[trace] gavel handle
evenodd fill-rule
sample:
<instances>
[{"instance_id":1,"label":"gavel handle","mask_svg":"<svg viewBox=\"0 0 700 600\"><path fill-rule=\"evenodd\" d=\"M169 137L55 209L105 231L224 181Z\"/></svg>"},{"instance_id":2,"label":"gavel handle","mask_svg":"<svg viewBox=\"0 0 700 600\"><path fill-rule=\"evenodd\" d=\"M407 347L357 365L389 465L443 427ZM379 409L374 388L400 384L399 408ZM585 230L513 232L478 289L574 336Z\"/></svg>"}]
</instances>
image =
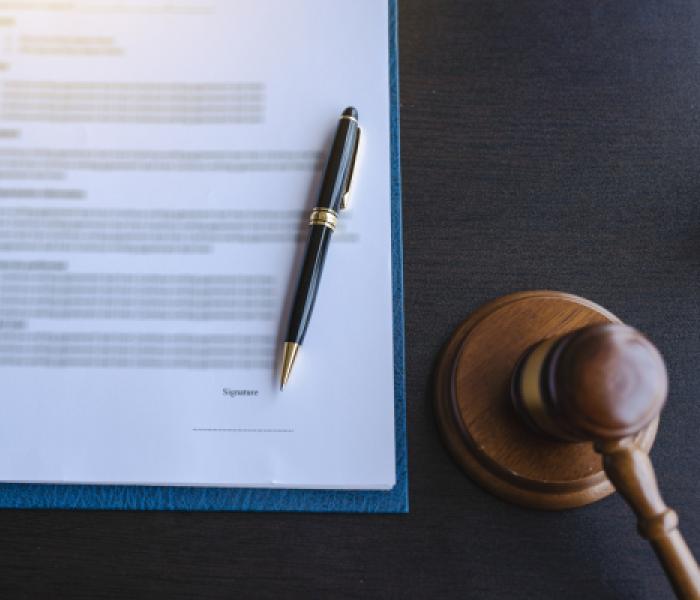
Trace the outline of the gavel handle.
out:
<instances>
[{"instance_id":1,"label":"gavel handle","mask_svg":"<svg viewBox=\"0 0 700 600\"><path fill-rule=\"evenodd\" d=\"M637 516L639 534L650 541L679 599L684 600L700 600L700 571L694 557L678 529L678 518L676 512L667 506L660 495L653 467L647 454L635 444L633 438L625 438L617 441L600 441L595 443L595 449L602 455L604 469L609 479L631 507Z\"/></svg>"}]
</instances>

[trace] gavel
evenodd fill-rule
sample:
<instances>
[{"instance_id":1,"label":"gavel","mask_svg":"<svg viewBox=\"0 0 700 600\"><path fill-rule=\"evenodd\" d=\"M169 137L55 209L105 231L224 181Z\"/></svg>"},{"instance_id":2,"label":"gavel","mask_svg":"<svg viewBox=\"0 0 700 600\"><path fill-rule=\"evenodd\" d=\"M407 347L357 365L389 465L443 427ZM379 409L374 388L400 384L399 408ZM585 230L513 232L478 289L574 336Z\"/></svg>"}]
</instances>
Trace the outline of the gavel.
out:
<instances>
[{"instance_id":1,"label":"gavel","mask_svg":"<svg viewBox=\"0 0 700 600\"><path fill-rule=\"evenodd\" d=\"M650 541L679 598L700 598L700 570L678 528L678 515L662 500L649 456L636 442L635 437L657 418L666 400L668 385L667 373L662 357L654 345L635 329L621 324L592 325L561 337L540 342L525 353L515 368L511 385L514 408L528 425L542 435L566 442L592 441L596 452L602 455L605 474L637 515L639 534Z\"/></svg>"},{"instance_id":2,"label":"gavel","mask_svg":"<svg viewBox=\"0 0 700 600\"><path fill-rule=\"evenodd\" d=\"M436 376L436 412L445 441L460 465L479 483L502 498L530 507L551 509L570 508L590 503L618 490L636 514L639 534L650 541L679 599L700 599L700 570L678 527L678 515L663 502L648 453L668 391L667 370L658 349L644 336L592 302L558 292L529 292L503 297L481 308L459 327L445 349Z\"/></svg>"}]
</instances>

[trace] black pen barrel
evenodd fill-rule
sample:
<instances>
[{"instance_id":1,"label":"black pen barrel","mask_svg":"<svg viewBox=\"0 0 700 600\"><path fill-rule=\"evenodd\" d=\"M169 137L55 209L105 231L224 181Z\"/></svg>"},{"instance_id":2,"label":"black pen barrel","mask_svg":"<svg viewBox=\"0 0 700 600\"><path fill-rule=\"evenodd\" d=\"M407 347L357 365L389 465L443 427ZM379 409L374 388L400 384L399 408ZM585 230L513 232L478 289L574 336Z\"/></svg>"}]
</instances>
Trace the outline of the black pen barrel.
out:
<instances>
[{"instance_id":1,"label":"black pen barrel","mask_svg":"<svg viewBox=\"0 0 700 600\"><path fill-rule=\"evenodd\" d=\"M359 134L359 126L357 120L357 111L353 108L348 108L340 118L334 140L325 169L318 200L317 206L335 210L339 210L344 189L347 183L347 178L352 170L351 166L354 159L356 140ZM340 172L345 177L337 177Z\"/></svg>"},{"instance_id":2,"label":"black pen barrel","mask_svg":"<svg viewBox=\"0 0 700 600\"><path fill-rule=\"evenodd\" d=\"M311 317L320 281L330 239L333 231L325 225L311 225L311 231L299 278L299 282L290 317L288 333L285 341L300 344L302 343Z\"/></svg>"}]
</instances>

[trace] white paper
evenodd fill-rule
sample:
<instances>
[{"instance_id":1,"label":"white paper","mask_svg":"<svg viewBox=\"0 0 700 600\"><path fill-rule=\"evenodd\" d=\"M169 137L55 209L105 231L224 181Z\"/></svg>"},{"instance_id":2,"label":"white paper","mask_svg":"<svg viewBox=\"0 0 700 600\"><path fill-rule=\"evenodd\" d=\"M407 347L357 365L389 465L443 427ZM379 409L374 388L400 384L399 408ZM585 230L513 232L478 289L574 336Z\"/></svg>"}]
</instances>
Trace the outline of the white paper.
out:
<instances>
[{"instance_id":1,"label":"white paper","mask_svg":"<svg viewBox=\"0 0 700 600\"><path fill-rule=\"evenodd\" d=\"M387 3L379 0L148 0L0 1L0 481L383 489L395 485L394 407L390 233L390 119ZM312 321L288 388L279 392L279 349L303 243L295 240L315 202L323 163L340 113L348 104L358 108L363 137L349 212L343 213L329 252Z\"/></svg>"}]
</instances>

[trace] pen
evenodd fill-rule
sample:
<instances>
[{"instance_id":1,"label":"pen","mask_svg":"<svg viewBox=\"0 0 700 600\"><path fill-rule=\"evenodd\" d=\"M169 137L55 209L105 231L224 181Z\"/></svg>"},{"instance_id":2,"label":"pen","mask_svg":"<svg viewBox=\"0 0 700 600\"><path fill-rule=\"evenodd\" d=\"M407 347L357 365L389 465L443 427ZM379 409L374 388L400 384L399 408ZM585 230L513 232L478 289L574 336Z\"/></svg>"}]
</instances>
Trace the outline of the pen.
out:
<instances>
[{"instance_id":1,"label":"pen","mask_svg":"<svg viewBox=\"0 0 700 600\"><path fill-rule=\"evenodd\" d=\"M283 348L281 379L281 390L286 385L308 327L319 285L329 243L337 223L339 209L347 209L348 197L360 136L357 109L348 106L341 115L332 147L325 170L317 204L311 213L309 238L290 317L289 325Z\"/></svg>"}]
</instances>

